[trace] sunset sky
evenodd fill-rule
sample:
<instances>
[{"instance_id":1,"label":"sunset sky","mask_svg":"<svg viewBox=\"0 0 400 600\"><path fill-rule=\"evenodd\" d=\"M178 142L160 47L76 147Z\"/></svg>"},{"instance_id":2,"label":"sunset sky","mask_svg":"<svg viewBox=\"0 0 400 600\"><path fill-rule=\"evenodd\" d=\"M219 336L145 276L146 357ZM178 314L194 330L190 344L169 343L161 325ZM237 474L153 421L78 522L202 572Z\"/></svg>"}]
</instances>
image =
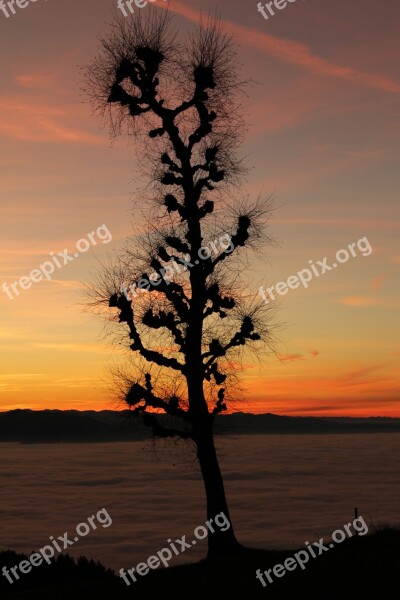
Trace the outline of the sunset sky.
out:
<instances>
[{"instance_id":1,"label":"sunset sky","mask_svg":"<svg viewBox=\"0 0 400 600\"><path fill-rule=\"evenodd\" d=\"M274 207L269 232L279 243L267 250L267 260L254 259L248 289L256 295L259 285L274 285L326 256L332 264L336 251L366 236L374 251L368 256L358 255L333 271L311 281L308 289L291 290L279 300L277 350L260 365L249 356L244 374L248 402L240 410L296 415L400 416L399 391L400 328L399 309L400 59L399 26L400 8L399 0L311 0L294 2L266 21L258 11L256 0L170 1L177 28L183 35L203 11L219 9L226 30L236 36L244 75L255 80L245 101L249 131L242 151L251 169L245 185L250 195L274 194ZM97 51L99 35L105 32L116 8L116 0L37 0L8 18L0 11L0 172L0 287L22 278L49 258L49 254L73 249L77 241L104 223L113 236L112 242L95 246L55 273L53 280L37 282L12 300L2 290L0 294L0 411L17 408L112 409L116 404L107 390L107 368L115 358L115 351L101 339L102 323L83 310L82 284L94 274L100 261L123 244L125 238L136 232L140 199L136 192L139 174L133 145L122 139L114 144L82 98L80 69ZM166 10L164 0L154 0L156 10Z\"/></svg>"}]
</instances>

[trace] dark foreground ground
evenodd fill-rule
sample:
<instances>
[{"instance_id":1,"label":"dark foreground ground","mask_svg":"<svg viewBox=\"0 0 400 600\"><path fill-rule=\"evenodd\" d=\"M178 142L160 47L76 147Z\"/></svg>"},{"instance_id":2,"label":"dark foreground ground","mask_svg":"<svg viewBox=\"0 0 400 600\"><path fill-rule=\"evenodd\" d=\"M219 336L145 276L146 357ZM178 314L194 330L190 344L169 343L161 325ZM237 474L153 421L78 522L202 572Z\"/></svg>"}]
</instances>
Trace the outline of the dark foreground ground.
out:
<instances>
[{"instance_id":1,"label":"dark foreground ground","mask_svg":"<svg viewBox=\"0 0 400 600\"><path fill-rule=\"evenodd\" d=\"M67 556L61 556L55 565L34 568L35 572L24 576L24 580L10 585L4 577L0 577L0 598L6 600L10 599L43 600L109 600L131 598L137 600L159 598L170 600L280 599L291 600L340 600L353 599L395 600L400 597L400 530L387 528L371 535L349 539L308 562L304 571L298 568L264 588L254 575L257 569L265 570L293 555L294 551L245 550L243 556L211 562L203 561L199 563L153 571L128 588L119 577L98 564L82 559L76 563ZM13 566L25 557L4 551L0 556L0 571L3 565Z\"/></svg>"}]
</instances>

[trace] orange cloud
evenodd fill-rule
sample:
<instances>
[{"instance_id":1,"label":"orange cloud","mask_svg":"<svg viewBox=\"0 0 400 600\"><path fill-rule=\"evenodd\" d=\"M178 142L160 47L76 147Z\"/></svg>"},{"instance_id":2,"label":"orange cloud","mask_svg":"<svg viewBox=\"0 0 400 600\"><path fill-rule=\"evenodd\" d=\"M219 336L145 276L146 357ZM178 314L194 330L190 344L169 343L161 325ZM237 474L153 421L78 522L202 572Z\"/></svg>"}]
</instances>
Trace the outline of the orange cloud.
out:
<instances>
[{"instance_id":1,"label":"orange cloud","mask_svg":"<svg viewBox=\"0 0 400 600\"><path fill-rule=\"evenodd\" d=\"M289 362L294 361L302 360L306 360L305 356L300 354L287 354L285 355L280 355L279 358L282 362L289 361Z\"/></svg>"},{"instance_id":2,"label":"orange cloud","mask_svg":"<svg viewBox=\"0 0 400 600\"><path fill-rule=\"evenodd\" d=\"M296 353L290 353L292 354L287 354L279 355L279 358L281 362L293 362L297 361L308 360L308 359L305 355ZM319 351L313 350L315 351L310 351L310 355L314 358L319 355Z\"/></svg>"},{"instance_id":3,"label":"orange cloud","mask_svg":"<svg viewBox=\"0 0 400 600\"><path fill-rule=\"evenodd\" d=\"M369 306L383 306L383 302L377 299L367 297L363 296L354 296L350 297L344 298L340 300L340 303L349 306L366 307Z\"/></svg>"},{"instance_id":4,"label":"orange cloud","mask_svg":"<svg viewBox=\"0 0 400 600\"><path fill-rule=\"evenodd\" d=\"M375 365L368 367L348 372L335 377L304 375L273 376L254 379L248 378L246 382L247 386L248 398L246 409L254 413L269 412L276 412L282 414L337 415L360 416L377 415L400 416L398 379L395 370L389 372L384 365Z\"/></svg>"},{"instance_id":5,"label":"orange cloud","mask_svg":"<svg viewBox=\"0 0 400 600\"><path fill-rule=\"evenodd\" d=\"M379 369L380 369L385 365L377 365L368 367L349 372L341 375L334 380L340 384L352 382L362 380L366 376Z\"/></svg>"}]
</instances>

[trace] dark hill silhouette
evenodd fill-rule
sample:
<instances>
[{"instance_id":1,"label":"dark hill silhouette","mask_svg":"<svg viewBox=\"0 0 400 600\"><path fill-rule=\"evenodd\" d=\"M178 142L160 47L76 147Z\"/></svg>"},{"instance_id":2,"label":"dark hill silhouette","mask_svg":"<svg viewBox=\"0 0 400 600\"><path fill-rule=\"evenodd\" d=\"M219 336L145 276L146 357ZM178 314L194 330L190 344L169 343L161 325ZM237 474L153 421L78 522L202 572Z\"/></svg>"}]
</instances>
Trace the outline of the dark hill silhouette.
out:
<instances>
[{"instance_id":1,"label":"dark hill silhouette","mask_svg":"<svg viewBox=\"0 0 400 600\"><path fill-rule=\"evenodd\" d=\"M398 558L400 554L400 530L387 528L370 535L351 538L308 563L304 572L297 569L264 588L255 578L256 569L266 570L292 556L296 550L284 551L246 550L242 556L205 561L151 572L128 587L116 576L97 563L82 558L77 563L67 556L61 556L54 565L35 568L19 582L11 585L0 576L0 597L4 600L71 600L115 600L131 598L142 600L159 597L177 600L218 600L222 598L258 600L272 599L287 600L393 600L398 597L400 586L400 572L398 568ZM12 566L27 557L9 552L0 554L0 565Z\"/></svg>"},{"instance_id":2,"label":"dark hill silhouette","mask_svg":"<svg viewBox=\"0 0 400 600\"><path fill-rule=\"evenodd\" d=\"M150 438L152 434L138 418L132 419L128 411L70 411L48 410L41 411L23 410L15 410L0 413L0 442L41 443L72 442L105 442L138 440ZM215 434L220 435L263 434L316 434L339 433L381 433L400 432L400 419L378 418L356 419L340 418L290 417L271 414L256 415L248 413L237 413L226 415L220 415L215 421ZM167 428L172 419L167 415L160 415L159 419Z\"/></svg>"},{"instance_id":3,"label":"dark hill silhouette","mask_svg":"<svg viewBox=\"0 0 400 600\"><path fill-rule=\"evenodd\" d=\"M236 413L229 415L222 415L216 422L215 433L257 434L324 433L358 433L400 431L400 419L359 418L357 419L343 418L292 417L275 415L270 413L257 415L249 413Z\"/></svg>"},{"instance_id":4,"label":"dark hill silhouette","mask_svg":"<svg viewBox=\"0 0 400 600\"><path fill-rule=\"evenodd\" d=\"M27 443L41 442L92 441L107 441L119 439L118 429L109 424L94 419L84 412L47 410L42 411L16 410L0 414L0 441L17 441Z\"/></svg>"}]
</instances>

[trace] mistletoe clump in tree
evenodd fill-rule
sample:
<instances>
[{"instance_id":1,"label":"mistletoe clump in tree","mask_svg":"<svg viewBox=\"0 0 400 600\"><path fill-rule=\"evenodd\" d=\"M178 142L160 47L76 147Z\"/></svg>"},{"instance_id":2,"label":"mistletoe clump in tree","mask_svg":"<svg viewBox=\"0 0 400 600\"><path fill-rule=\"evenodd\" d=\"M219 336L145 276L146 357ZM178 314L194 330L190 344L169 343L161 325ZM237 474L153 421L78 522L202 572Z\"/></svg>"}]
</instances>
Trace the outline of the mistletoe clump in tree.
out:
<instances>
[{"instance_id":1,"label":"mistletoe clump in tree","mask_svg":"<svg viewBox=\"0 0 400 600\"><path fill-rule=\"evenodd\" d=\"M194 441L205 487L208 520L222 512L230 519L223 481L214 444L213 425L215 419L236 396L238 357L246 346L269 341L268 329L265 325L265 306L247 301L239 279L244 263L238 258L248 246L261 243L263 219L269 206L258 199L252 204L232 199L243 170L238 153L244 130L237 93L239 86L235 48L215 20L199 25L185 43L179 43L171 29L169 15L158 16L150 8L148 13L126 24L117 21L108 37L103 39L100 52L85 71L88 92L96 107L108 116L114 134L134 135L140 160L148 176L146 222L145 233L125 248L113 265L103 271L92 289L96 302L106 304L111 317L122 325L134 357L124 398L132 413L141 416L157 437L176 436ZM226 531L215 531L208 539L210 556L238 552L241 548L231 527ZM202 249L209 241L228 234L230 241L229 253L214 242L214 249L205 260ZM172 263L192 266L171 279L167 275L149 278L152 272L160 273ZM131 297L122 291L139 280L152 281L143 293ZM165 413L169 418L159 419L159 413Z\"/></svg>"}]
</instances>

